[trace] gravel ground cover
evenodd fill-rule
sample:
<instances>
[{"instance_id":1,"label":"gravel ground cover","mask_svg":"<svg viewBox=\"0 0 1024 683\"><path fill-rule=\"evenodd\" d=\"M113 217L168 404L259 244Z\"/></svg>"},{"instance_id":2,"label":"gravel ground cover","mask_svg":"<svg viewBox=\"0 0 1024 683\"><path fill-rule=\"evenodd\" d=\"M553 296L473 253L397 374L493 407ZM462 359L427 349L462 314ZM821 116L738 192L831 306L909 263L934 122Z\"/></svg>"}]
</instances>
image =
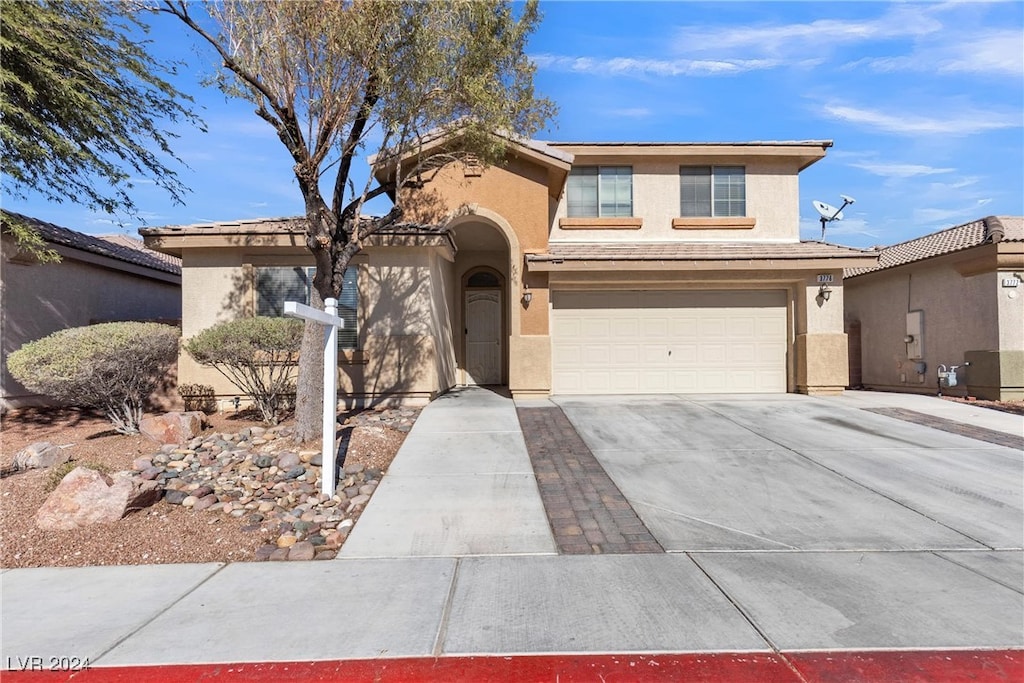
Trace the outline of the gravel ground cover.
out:
<instances>
[{"instance_id":1,"label":"gravel ground cover","mask_svg":"<svg viewBox=\"0 0 1024 683\"><path fill-rule=\"evenodd\" d=\"M20 471L0 479L0 567L81 566L202 562L255 561L258 549L277 542L280 530L267 525L253 525L250 518L195 510L162 500L149 508L135 512L112 524L102 524L66 531L44 531L34 526L33 517L46 498L49 469ZM104 466L111 471L131 470L134 461L157 454L161 447L141 435L119 435L101 415L70 409L27 409L7 412L0 420L0 466L7 472L17 452L29 444L45 440L69 449L74 462ZM419 411L401 410L370 410L342 415L345 465L386 472ZM234 434L262 425L251 413L210 414L206 433ZM319 443L296 445L296 449L319 449Z\"/></svg>"}]
</instances>

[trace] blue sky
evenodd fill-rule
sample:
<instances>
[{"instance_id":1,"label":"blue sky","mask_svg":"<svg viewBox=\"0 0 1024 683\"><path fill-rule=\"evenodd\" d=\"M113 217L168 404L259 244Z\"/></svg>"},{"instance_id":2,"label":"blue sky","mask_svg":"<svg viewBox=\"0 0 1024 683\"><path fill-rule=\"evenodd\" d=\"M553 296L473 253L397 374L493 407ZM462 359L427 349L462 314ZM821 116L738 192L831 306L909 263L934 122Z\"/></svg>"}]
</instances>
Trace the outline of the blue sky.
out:
<instances>
[{"instance_id":1,"label":"blue sky","mask_svg":"<svg viewBox=\"0 0 1024 683\"><path fill-rule=\"evenodd\" d=\"M858 200L828 231L828 241L855 246L891 244L988 215L1024 215L1024 3L932 2L581 2L542 0L543 20L528 49L538 66L536 88L559 105L558 118L538 139L566 141L728 141L830 139L836 143L825 158L801 174L801 235L815 240L821 233L812 198L838 205L842 193ZM175 205L146 179L137 179L135 196L147 226L301 214L303 203L290 173L290 160L268 125L251 113L251 107L198 83L213 72L213 57L168 16L154 20L154 53L187 61L178 86L194 95L209 132L180 129L175 149L189 167L180 169L180 177L192 190L183 206ZM5 196L3 206L88 233L135 232L137 221L120 228L108 218L71 205L49 204L35 197L16 202Z\"/></svg>"}]
</instances>

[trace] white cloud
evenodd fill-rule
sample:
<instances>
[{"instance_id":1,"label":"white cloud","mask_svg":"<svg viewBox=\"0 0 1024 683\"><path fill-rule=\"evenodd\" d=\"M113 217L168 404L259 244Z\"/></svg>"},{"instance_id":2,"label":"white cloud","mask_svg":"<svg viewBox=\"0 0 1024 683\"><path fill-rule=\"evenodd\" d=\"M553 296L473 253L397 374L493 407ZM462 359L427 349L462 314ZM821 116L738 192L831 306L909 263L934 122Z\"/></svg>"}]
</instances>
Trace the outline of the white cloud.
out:
<instances>
[{"instance_id":1,"label":"white cloud","mask_svg":"<svg viewBox=\"0 0 1024 683\"><path fill-rule=\"evenodd\" d=\"M913 217L915 222L938 224L949 226L961 222L961 219L970 218L976 218L974 210L976 207L973 205L968 208L949 209L939 208L922 208L913 210Z\"/></svg>"},{"instance_id":2,"label":"white cloud","mask_svg":"<svg viewBox=\"0 0 1024 683\"><path fill-rule=\"evenodd\" d=\"M748 54L801 56L805 60L810 50L826 53L839 46L848 46L867 42L920 37L941 32L943 25L931 15L933 7L913 5L895 5L877 18L856 20L840 19L823 19L802 23L780 24L765 24L754 26L684 26L677 31L674 43L684 52L737 51Z\"/></svg>"},{"instance_id":3,"label":"white cloud","mask_svg":"<svg viewBox=\"0 0 1024 683\"><path fill-rule=\"evenodd\" d=\"M631 57L597 58L568 56L544 53L532 56L533 62L541 69L600 76L618 76L623 75L640 77L651 76L663 77L676 76L710 76L733 75L753 71L772 69L784 65L780 60L761 59L757 60L708 60L666 59Z\"/></svg>"},{"instance_id":4,"label":"white cloud","mask_svg":"<svg viewBox=\"0 0 1024 683\"><path fill-rule=\"evenodd\" d=\"M900 7L878 18L860 21L825 19L804 23L736 27L730 26L715 27L689 26L680 28L675 39L690 51L731 50L745 49L758 53L776 54L801 52L810 46L827 47L898 38L919 36L940 31L942 24L911 7Z\"/></svg>"},{"instance_id":5,"label":"white cloud","mask_svg":"<svg viewBox=\"0 0 1024 683\"><path fill-rule=\"evenodd\" d=\"M954 168L940 168L919 164L892 163L863 161L851 163L849 165L879 176L890 178L909 178L918 176L942 174L953 172Z\"/></svg>"},{"instance_id":6,"label":"white cloud","mask_svg":"<svg viewBox=\"0 0 1024 683\"><path fill-rule=\"evenodd\" d=\"M876 72L886 73L901 72L918 72L932 74L977 74L991 76L1009 75L1019 77L1024 73L1024 52L1020 33L1016 31L996 30L960 36L954 41L943 41L934 45L915 47L911 54L901 56L866 58L845 64L842 68L847 71L863 67Z\"/></svg>"},{"instance_id":7,"label":"white cloud","mask_svg":"<svg viewBox=\"0 0 1024 683\"><path fill-rule=\"evenodd\" d=\"M877 109L870 109L838 104L826 104L823 108L824 114L831 118L896 134L917 135L927 135L936 134L956 136L964 136L987 131L1021 127L1024 123L1019 115L1008 115L986 110L967 110L951 113L943 118L924 116L906 112L887 112Z\"/></svg>"}]
</instances>

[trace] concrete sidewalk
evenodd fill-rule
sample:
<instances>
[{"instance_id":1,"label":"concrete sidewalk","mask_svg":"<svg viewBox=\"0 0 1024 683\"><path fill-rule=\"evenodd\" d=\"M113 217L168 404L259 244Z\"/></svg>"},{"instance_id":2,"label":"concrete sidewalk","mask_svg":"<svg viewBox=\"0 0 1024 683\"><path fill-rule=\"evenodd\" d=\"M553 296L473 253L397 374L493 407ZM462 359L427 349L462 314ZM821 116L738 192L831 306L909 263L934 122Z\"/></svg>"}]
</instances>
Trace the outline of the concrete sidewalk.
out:
<instances>
[{"instance_id":1,"label":"concrete sidewalk","mask_svg":"<svg viewBox=\"0 0 1024 683\"><path fill-rule=\"evenodd\" d=\"M1019 486L1020 452L860 411L886 404L977 421L1010 434L1024 423L1018 416L977 416L975 408L920 398L858 393L826 400L795 396L704 398L673 403L688 405L702 417L680 431L672 419L658 432L658 415L639 397L618 400L636 406L633 418L607 421L599 401L558 401L611 475L670 553L655 554L558 555L512 400L482 389L466 389L443 396L425 409L337 560L320 562L13 569L2 572L2 668L16 670L27 657L87 658L91 667L220 663L612 653L731 653L754 662L772 662L790 676L798 659L818 650L855 656L867 651L1012 651L1008 672L1019 675L1024 645L1024 551L1018 543L997 544L1019 521ZM922 453L962 453L966 462L1003 463L993 495L975 509L926 508L951 484L942 479L924 498L916 485L883 490L870 480L872 458L891 451L885 430L924 445ZM696 464L721 462L726 476L740 476L751 455L764 452L787 466L791 479L813 472L804 484L781 477L771 488L750 481L702 504L704 517L732 513L731 530L703 523L700 537L684 534L655 514L664 504L644 504L649 491L674 480L673 457L698 485ZM849 447L867 449L862 472L841 458L828 466L792 464L824 454L814 440L829 442L865 414L872 432ZM602 430L614 431L628 448L646 449L661 475L643 480ZM757 522L791 547L736 547L736 528ZM850 542L841 516L859 509L852 501L836 508L835 490L871 501L869 521L855 520L861 540ZM736 499L756 500L755 492L774 501L766 520L745 520ZM795 495L804 496L813 512L787 518ZM799 422L826 406L837 423ZM708 448L729 448L747 461L708 457ZM674 484L663 489L667 501L677 508L683 494ZM786 439L807 444L808 457L787 450ZM985 482L960 478L967 498L984 495L967 489ZM926 476L941 478L944 466L938 460ZM670 440L686 437L689 451L680 451ZM920 454L904 443L903 457ZM694 537L709 541L704 549L693 544ZM728 418L713 422L711 408Z\"/></svg>"}]
</instances>

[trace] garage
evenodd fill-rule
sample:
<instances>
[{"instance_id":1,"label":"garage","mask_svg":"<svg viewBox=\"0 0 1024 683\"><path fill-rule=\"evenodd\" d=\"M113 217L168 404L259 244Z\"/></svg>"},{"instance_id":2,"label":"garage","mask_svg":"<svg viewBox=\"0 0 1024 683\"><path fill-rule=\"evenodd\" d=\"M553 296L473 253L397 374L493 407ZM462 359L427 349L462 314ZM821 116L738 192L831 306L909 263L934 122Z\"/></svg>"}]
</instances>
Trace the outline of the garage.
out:
<instances>
[{"instance_id":1,"label":"garage","mask_svg":"<svg viewBox=\"0 0 1024 683\"><path fill-rule=\"evenodd\" d=\"M784 290L728 291L564 291L552 291L552 390L554 394L769 393L787 392L787 296Z\"/></svg>"}]
</instances>

